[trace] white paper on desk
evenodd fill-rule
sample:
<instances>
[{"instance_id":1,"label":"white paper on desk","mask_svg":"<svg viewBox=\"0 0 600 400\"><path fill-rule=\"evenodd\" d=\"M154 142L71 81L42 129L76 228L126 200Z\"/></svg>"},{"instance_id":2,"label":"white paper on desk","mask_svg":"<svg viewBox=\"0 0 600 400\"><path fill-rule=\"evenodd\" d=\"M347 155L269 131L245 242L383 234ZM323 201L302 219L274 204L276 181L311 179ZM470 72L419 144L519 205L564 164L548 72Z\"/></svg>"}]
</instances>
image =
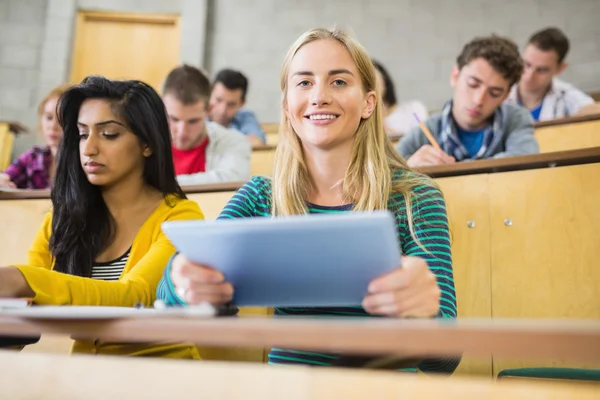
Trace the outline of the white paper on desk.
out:
<instances>
[{"instance_id":1,"label":"white paper on desk","mask_svg":"<svg viewBox=\"0 0 600 400\"><path fill-rule=\"evenodd\" d=\"M2 298L4 299L0 299L0 310L6 308L14 309L17 308L24 308L30 305L31 301L29 299L23 298Z\"/></svg>"},{"instance_id":2,"label":"white paper on desk","mask_svg":"<svg viewBox=\"0 0 600 400\"><path fill-rule=\"evenodd\" d=\"M36 306L21 308L0 308L0 316L14 316L22 318L56 320L86 320L136 318L184 317L193 318L206 318L215 316L215 308L208 304L201 304L201 305L189 307L173 307L161 309L151 308L118 307L98 306Z\"/></svg>"},{"instance_id":3,"label":"white paper on desk","mask_svg":"<svg viewBox=\"0 0 600 400\"><path fill-rule=\"evenodd\" d=\"M26 190L16 188L6 187L0 187L0 192L19 192L28 191Z\"/></svg>"}]
</instances>

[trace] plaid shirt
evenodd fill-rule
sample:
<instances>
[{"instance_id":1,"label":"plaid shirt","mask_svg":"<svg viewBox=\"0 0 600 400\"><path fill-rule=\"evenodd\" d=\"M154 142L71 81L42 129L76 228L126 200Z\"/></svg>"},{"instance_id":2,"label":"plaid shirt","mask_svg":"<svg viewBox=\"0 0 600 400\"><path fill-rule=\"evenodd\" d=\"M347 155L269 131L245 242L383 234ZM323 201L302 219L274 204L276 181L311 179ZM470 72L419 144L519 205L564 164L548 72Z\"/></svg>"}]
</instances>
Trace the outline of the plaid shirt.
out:
<instances>
[{"instance_id":1,"label":"plaid shirt","mask_svg":"<svg viewBox=\"0 0 600 400\"><path fill-rule=\"evenodd\" d=\"M493 122L485 128L482 145L477 154L470 158L466 149L463 145L457 133L456 126L451 113L452 105L452 101L449 101L445 106L442 112L440 145L445 153L455 157L456 161L462 161L472 159L481 159L488 158L492 155L488 153L488 149L491 148L493 143L501 139L503 128L502 124L503 118L501 107L496 110L493 118Z\"/></svg>"},{"instance_id":2,"label":"plaid shirt","mask_svg":"<svg viewBox=\"0 0 600 400\"><path fill-rule=\"evenodd\" d=\"M24 153L9 166L4 172L19 189L46 189L50 187L50 170L52 162L52 154L49 147L39 147L35 146L30 150Z\"/></svg>"}]
</instances>

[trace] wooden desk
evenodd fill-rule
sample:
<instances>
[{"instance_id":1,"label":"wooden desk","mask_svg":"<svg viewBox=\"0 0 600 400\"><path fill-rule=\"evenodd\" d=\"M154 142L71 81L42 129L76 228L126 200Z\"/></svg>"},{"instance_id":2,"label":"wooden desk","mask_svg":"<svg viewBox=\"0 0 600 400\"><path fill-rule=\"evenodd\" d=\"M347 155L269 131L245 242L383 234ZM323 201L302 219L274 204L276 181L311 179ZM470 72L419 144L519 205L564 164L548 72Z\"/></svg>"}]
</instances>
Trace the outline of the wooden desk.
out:
<instances>
[{"instance_id":1,"label":"wooden desk","mask_svg":"<svg viewBox=\"0 0 600 400\"><path fill-rule=\"evenodd\" d=\"M459 317L570 318L600 319L600 271L597 267L597 260L600 253L600 213L597 208L597 200L600 196L600 186L594 184L600 175L599 149L586 149L575 151L459 164L447 167L423 168L422 172L435 176L445 195L451 230L453 261ZM465 357L459 368L459 373L495 374L504 369L533 366L560 366L566 364L564 360L554 359L537 364L522 360L504 360L495 356L492 363ZM534 169L521 170L525 165ZM590 367L584 363L579 367Z\"/></svg>"},{"instance_id":2,"label":"wooden desk","mask_svg":"<svg viewBox=\"0 0 600 400\"><path fill-rule=\"evenodd\" d=\"M535 136L540 146L541 153L578 149L600 146L600 114L591 114L593 115L576 116L547 121L542 121L535 124Z\"/></svg>"},{"instance_id":3,"label":"wooden desk","mask_svg":"<svg viewBox=\"0 0 600 400\"><path fill-rule=\"evenodd\" d=\"M591 148L579 149L549 153L542 153L538 154L496 159L490 159L456 163L451 165L445 165L415 168L416 170L433 178L450 177L488 173L508 172L513 171L528 170L561 166L568 166L595 163L600 162L600 147L593 147Z\"/></svg>"},{"instance_id":4,"label":"wooden desk","mask_svg":"<svg viewBox=\"0 0 600 400\"><path fill-rule=\"evenodd\" d=\"M251 155L251 175L262 175L271 176L273 168L276 146L270 145L264 145L266 146L257 147L253 148Z\"/></svg>"},{"instance_id":5,"label":"wooden desk","mask_svg":"<svg viewBox=\"0 0 600 400\"><path fill-rule=\"evenodd\" d=\"M68 400L84 398L90 400L113 398L126 399L277 399L301 400L332 399L395 399L406 398L455 400L484 399L563 399L574 398L585 400L598 399L598 390L596 386L581 384L576 386L535 382L504 382L498 384L480 379L428 377L386 372L343 370L330 368L290 367L210 362L188 362L179 360L101 357L65 356L0 352L0 388L0 398L14 400L49 398Z\"/></svg>"},{"instance_id":6,"label":"wooden desk","mask_svg":"<svg viewBox=\"0 0 600 400\"><path fill-rule=\"evenodd\" d=\"M533 358L565 358L571 361L580 361L600 364L600 323L595 321L503 320L412 320L372 318L228 317L199 319L193 318L134 318L115 320L42 320L24 319L0 314L0 334L17 335L56 333L67 334L82 338L102 338L109 341L122 342L194 342L200 345L265 348L276 347L311 351L340 352L353 354L415 356L456 356L465 352L476 355L493 354L506 357Z\"/></svg>"}]
</instances>

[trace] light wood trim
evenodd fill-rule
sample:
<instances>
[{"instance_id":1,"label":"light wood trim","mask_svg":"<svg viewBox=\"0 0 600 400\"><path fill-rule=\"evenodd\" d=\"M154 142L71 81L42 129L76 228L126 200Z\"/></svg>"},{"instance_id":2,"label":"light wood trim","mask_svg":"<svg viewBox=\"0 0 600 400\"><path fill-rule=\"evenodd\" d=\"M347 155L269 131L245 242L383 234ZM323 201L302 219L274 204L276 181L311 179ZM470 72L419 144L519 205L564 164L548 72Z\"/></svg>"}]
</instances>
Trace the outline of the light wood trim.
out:
<instances>
[{"instance_id":1,"label":"light wood trim","mask_svg":"<svg viewBox=\"0 0 600 400\"><path fill-rule=\"evenodd\" d=\"M578 115L563 118L559 118L551 120L545 121L539 121L534 124L535 129L536 128L563 125L590 121L594 121L600 119L600 113L596 113L598 114Z\"/></svg>"},{"instance_id":2,"label":"light wood trim","mask_svg":"<svg viewBox=\"0 0 600 400\"><path fill-rule=\"evenodd\" d=\"M179 16L176 14L154 14L134 13L130 13L95 11L80 11L79 13L85 20L90 21L124 22L129 23L145 23L171 25L177 25L179 21Z\"/></svg>"},{"instance_id":3,"label":"light wood trim","mask_svg":"<svg viewBox=\"0 0 600 400\"><path fill-rule=\"evenodd\" d=\"M275 151L277 146L276 145L264 144L266 145L256 146L252 148L253 153L255 151L260 151L258 152L265 151Z\"/></svg>"},{"instance_id":4,"label":"light wood trim","mask_svg":"<svg viewBox=\"0 0 600 400\"><path fill-rule=\"evenodd\" d=\"M67 334L82 338L102 338L107 341L142 342L170 341L175 342L194 342L200 345L265 348L276 347L332 352L347 352L359 354L397 354L403 357L431 355L450 356L468 352L474 355L487 355L492 352L496 356L527 358L560 358L584 362L598 362L600 358L600 322L590 321L495 320L410 320L374 318L348 319L289 318L283 317L268 318L254 317L191 319L180 318L126 319L109 321L95 320L28 320L0 314L0 334L21 335L46 333Z\"/></svg>"},{"instance_id":5,"label":"light wood trim","mask_svg":"<svg viewBox=\"0 0 600 400\"><path fill-rule=\"evenodd\" d=\"M450 165L435 166L416 168L417 171L432 177L440 177L502 172L535 169L562 166L596 163L600 162L600 147L538 154L494 159L481 160L470 162L462 162Z\"/></svg>"},{"instance_id":6,"label":"light wood trim","mask_svg":"<svg viewBox=\"0 0 600 400\"><path fill-rule=\"evenodd\" d=\"M460 400L551 399L576 398L582 400L597 400L598 390L597 386L582 384L576 386L535 382L505 382L498 384L483 379L463 378L428 377L392 372L380 372L292 366L280 368L263 365L211 362L192 362L179 360L136 358L69 356L41 354L19 354L12 352L0 352L2 396L14 400L20 400L52 397L67 400L82 399L95 400L119 397L128 399L161 398L190 399L287 399L291 400L348 399L389 399L404 398Z\"/></svg>"},{"instance_id":7,"label":"light wood trim","mask_svg":"<svg viewBox=\"0 0 600 400\"><path fill-rule=\"evenodd\" d=\"M187 195L201 193L224 192L235 191L245 184L245 182L223 182L225 183L220 183L200 185L183 186L182 188ZM0 192L0 201L5 200L43 199L50 199L50 190L23 190L15 192Z\"/></svg>"}]
</instances>

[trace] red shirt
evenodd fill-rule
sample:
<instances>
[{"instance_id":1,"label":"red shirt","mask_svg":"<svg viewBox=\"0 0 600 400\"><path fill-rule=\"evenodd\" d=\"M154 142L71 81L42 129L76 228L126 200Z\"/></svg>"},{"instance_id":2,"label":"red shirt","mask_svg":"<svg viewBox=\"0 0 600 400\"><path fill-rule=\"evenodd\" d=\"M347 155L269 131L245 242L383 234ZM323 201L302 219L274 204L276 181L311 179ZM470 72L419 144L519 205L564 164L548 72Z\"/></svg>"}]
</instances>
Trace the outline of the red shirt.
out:
<instances>
[{"instance_id":1,"label":"red shirt","mask_svg":"<svg viewBox=\"0 0 600 400\"><path fill-rule=\"evenodd\" d=\"M196 147L188 150L182 150L172 147L173 159L176 175L183 175L192 174L200 172L205 172L206 168L206 150L209 141L208 137Z\"/></svg>"}]
</instances>

